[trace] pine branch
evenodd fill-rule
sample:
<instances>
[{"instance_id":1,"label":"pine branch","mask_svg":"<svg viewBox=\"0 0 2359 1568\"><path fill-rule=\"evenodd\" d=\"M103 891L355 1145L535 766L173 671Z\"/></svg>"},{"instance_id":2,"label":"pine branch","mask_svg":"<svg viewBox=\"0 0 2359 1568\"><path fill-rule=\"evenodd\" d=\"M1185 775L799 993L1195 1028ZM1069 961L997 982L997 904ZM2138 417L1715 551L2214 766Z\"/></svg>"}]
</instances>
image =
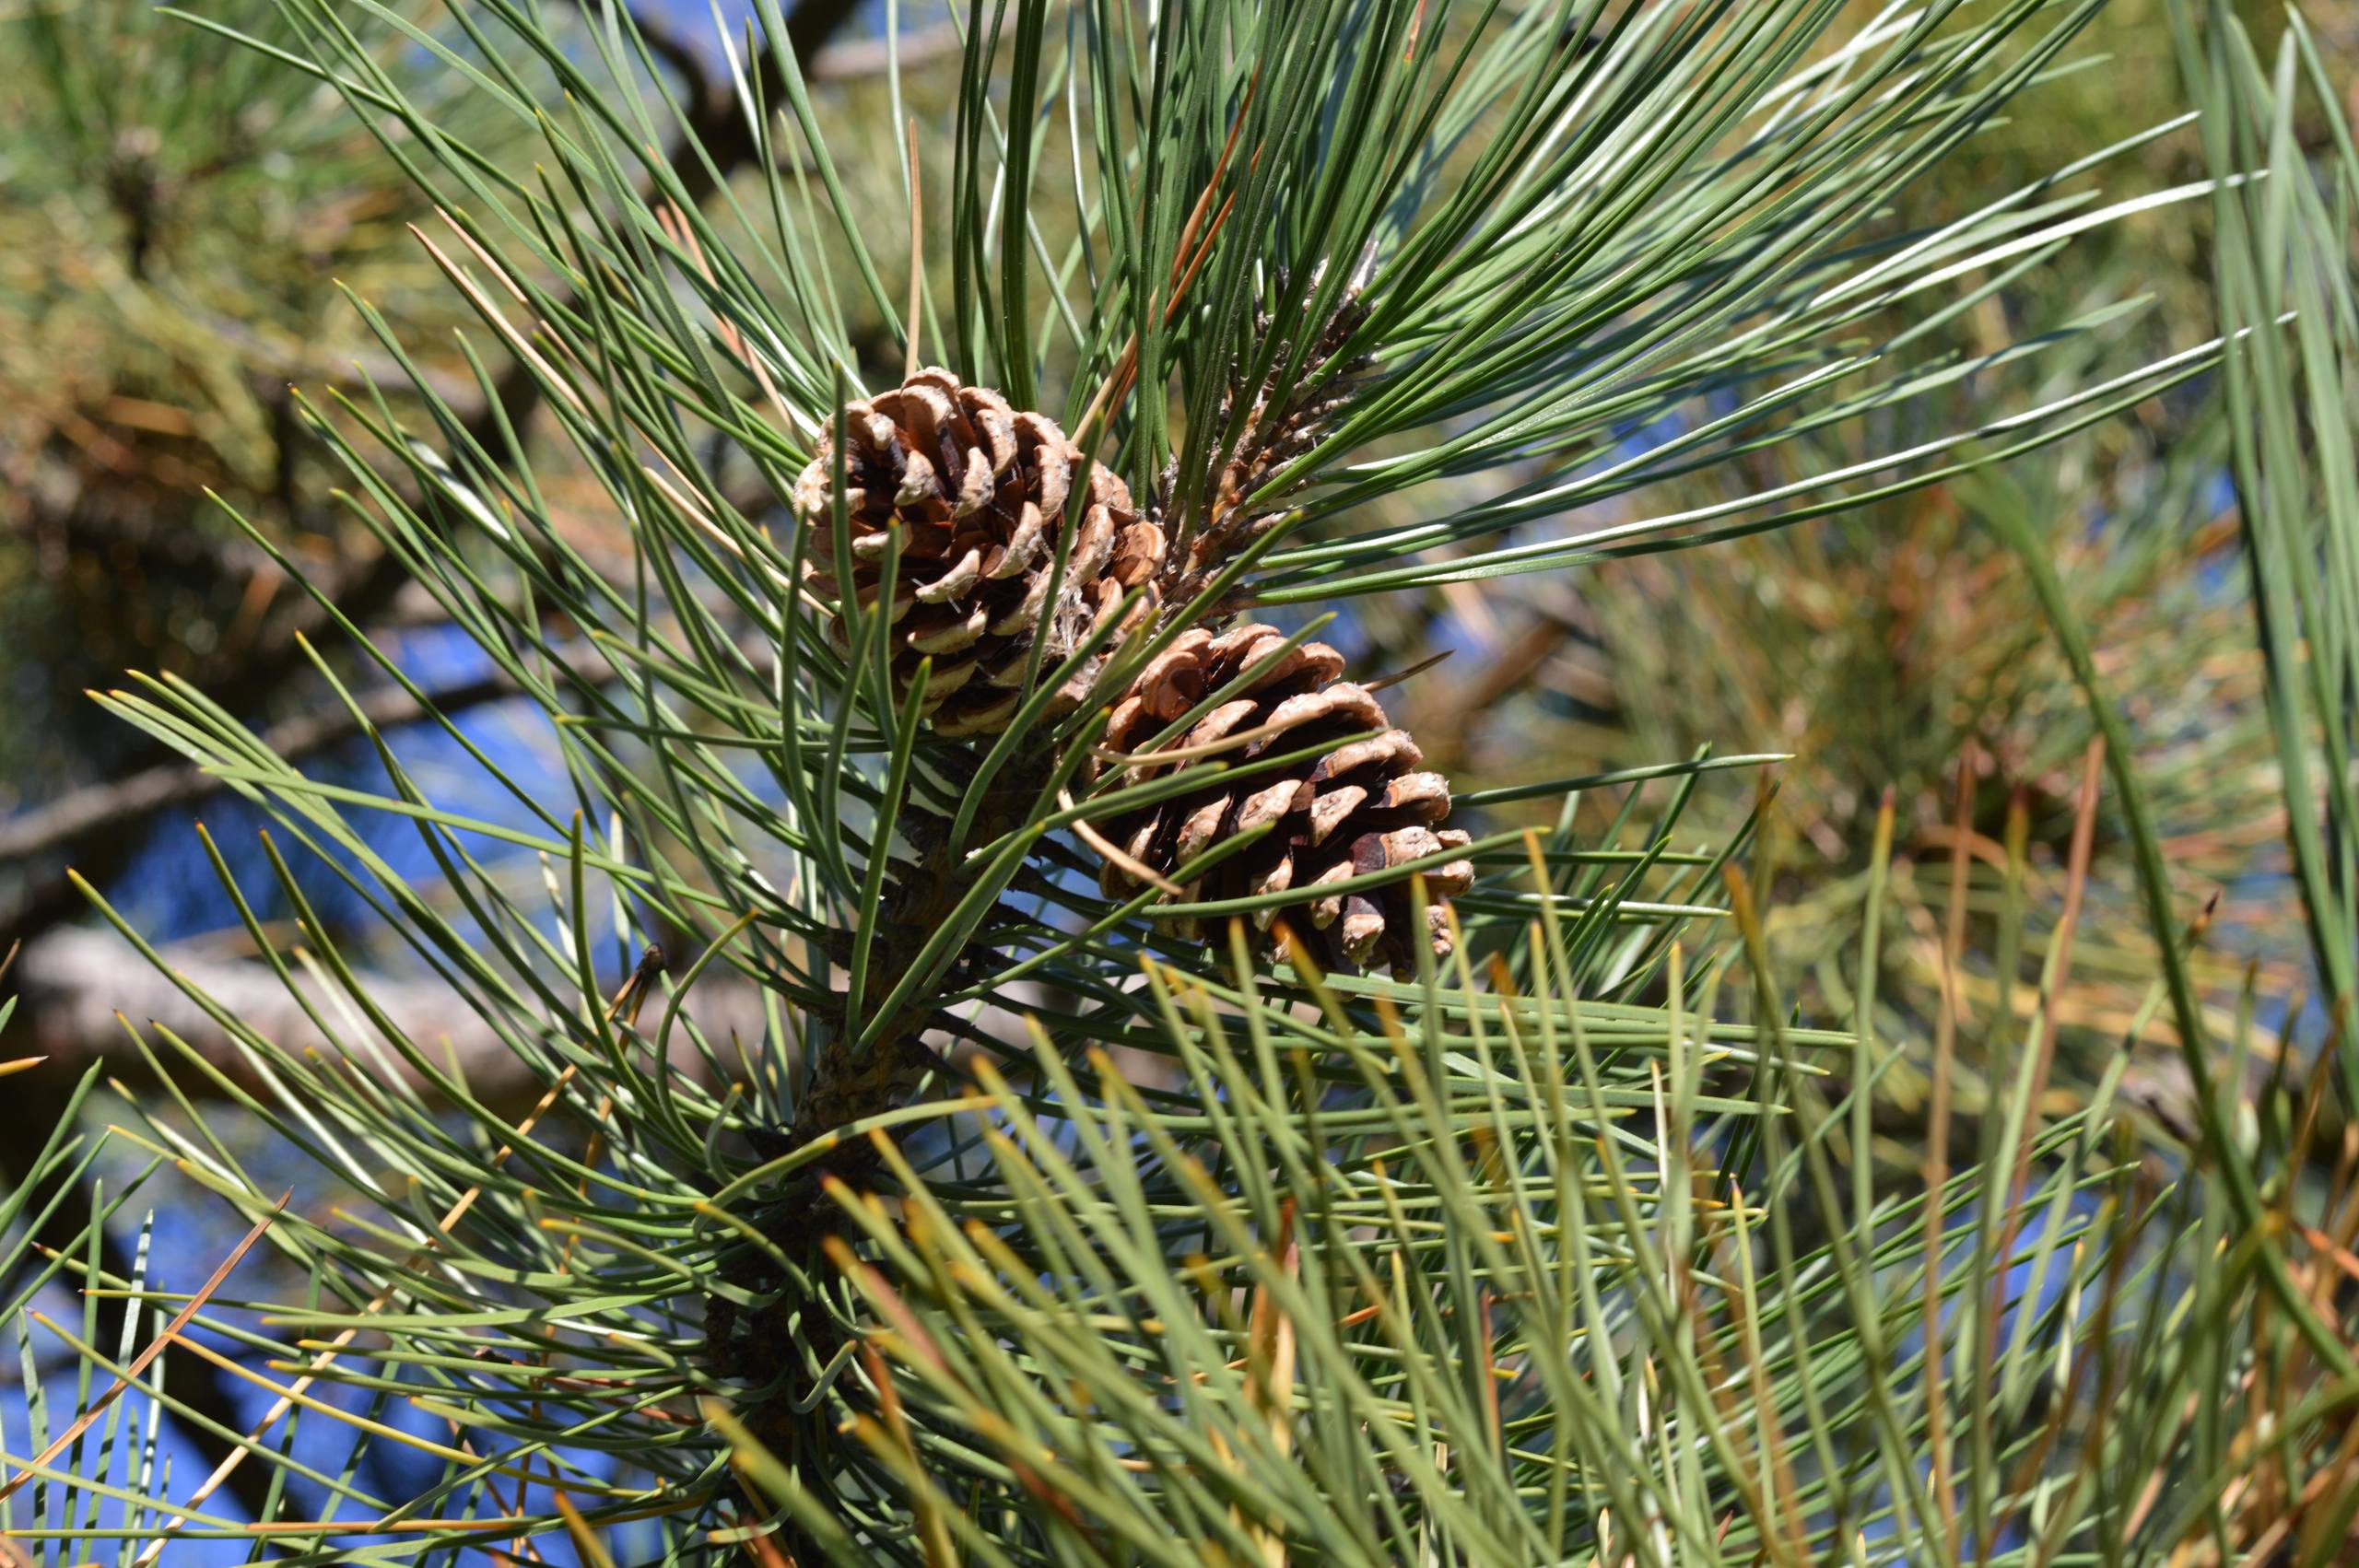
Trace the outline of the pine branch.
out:
<instances>
[{"instance_id":1,"label":"pine branch","mask_svg":"<svg viewBox=\"0 0 2359 1568\"><path fill-rule=\"evenodd\" d=\"M406 566L393 551L383 551L354 571L333 599L333 611L306 602L279 635L257 649L242 667L214 683L211 695L232 712L263 712L310 666L297 655L298 638L316 638L341 622L368 627L396 599L410 579ZM169 761L170 751L156 743L128 760L121 803L136 807L147 816L98 818L87 811L72 814L61 840L79 844L82 873L97 885L111 882L144 841L143 820L184 798L194 782ZM703 158L685 138L669 154L674 173L694 200L711 193L717 175L737 168L757 152L756 140L734 108L707 95L686 130L704 146ZM0 921L0 951L40 936L85 908L80 894L61 875L37 879ZM525 429L538 399L538 388L522 364L514 362L499 379L494 402L467 421L468 433L486 450L503 450L495 437L503 417L511 429ZM804 0L792 8L788 41L799 55L812 56L858 9L853 0ZM169 1374L192 1409L229 1409L228 1391L184 1358L174 1357ZM49 1122L35 1115L9 1118L20 1136L0 1137L0 1160L16 1158L36 1147ZM241 1467L233 1485L254 1516L260 1516L268 1474L264 1466ZM207 1466L218 1463L234 1446L200 1426L186 1433ZM62 1245L88 1226L62 1210L41 1235ZM44 1032L37 1006L29 1004L18 1023L38 1035Z\"/></svg>"},{"instance_id":2,"label":"pine branch","mask_svg":"<svg viewBox=\"0 0 2359 1568\"><path fill-rule=\"evenodd\" d=\"M39 1067L8 1076L9 1126L18 1135L0 1137L0 1176L12 1185L33 1180L43 1174L31 1164L70 1103L85 1064L54 1058ZM70 1251L97 1227L100 1270L120 1280L135 1277L133 1262L113 1233L100 1223L84 1183L68 1182L57 1195L58 1199L14 1269L0 1269L0 1303L12 1299L18 1288L16 1274L39 1263L41 1250ZM158 1364L163 1398L214 1426L241 1433L247 1422L229 1378L211 1372L193 1356L167 1352ZM268 1469L254 1465L231 1477L228 1488L250 1519L268 1518L273 1492ZM237 1449L234 1442L198 1422L174 1422L208 1467ZM97 1342L112 1345L121 1340L120 1321L136 1304L127 1302L100 1311ZM120 978L120 957L109 968Z\"/></svg>"},{"instance_id":3,"label":"pine branch","mask_svg":"<svg viewBox=\"0 0 2359 1568\"><path fill-rule=\"evenodd\" d=\"M327 438L369 489L366 523L502 651L561 614L630 671L629 696L570 716L560 802L502 776L521 826L437 804L394 755L374 791L315 780L185 690L109 695L108 708L240 776L549 1085L529 1117L388 1093L234 974L200 975L229 1059L262 1080L352 1211L288 1218L273 1240L338 1296L320 1316L264 1312L255 1348L289 1361L341 1330L330 1379L354 1393L417 1386L467 1438L436 1515L592 1542L628 1509L679 1556L747 1518L710 1488L727 1460L790 1514L770 1543L854 1565L890 1552L1184 1563L1319 1553L1345 1568L1416 1559L1811 1563L1861 1550L2016 1564L2081 1555L2117 1518L2082 1493L2166 1473L2139 1445L2177 1407L2241 1401L2254 1266L2297 1277L2276 1235L2163 1223L2102 1105L2053 1116L2033 1071L1984 1095L1981 1163L1928 1175L1871 1153L1881 1075L1925 1052L1865 1002L1838 1029L1783 995L1766 909L1767 791L1732 834L1697 833L1688 807L1756 755L1452 790L1327 645L1239 620L1226 605L1438 588L1825 515L1971 473L2203 369L2210 348L2001 411L1894 451L1933 396L2051 348L2045 338L1961 362L1935 334L2009 257L2051 254L2100 214L2036 184L1931 233L1893 235L1896 193L2050 68L2086 6L1898 6L1864 29L1814 0L1590 9L1568 36L1547 12L1389 6L1089 7L1060 29L1039 0L970 37L956 107L948 349L959 371L865 400L847 387L853 314L897 320L864 183L803 96L751 126L688 93L717 145L785 127L807 162L747 192L747 225L651 198L634 76L607 102L527 8L490 7L571 101L487 86L497 113L542 126L557 178L491 189L452 274L537 373L525 393L631 528L627 589L582 563L535 486L471 452L440 463L364 407ZM358 970L275 860L332 994L290 999L415 1049L400 986ZM1989 1049L2028 1047L2010 1002L2038 896L2018 829L2007 841ZM935 1099L906 1093L968 1005L1006 1001L1042 986L1024 1042L987 1040ZM661 989L664 963L757 991L758 1021L678 1059L641 1031L734 1000ZM1698 474L1725 494L1567 535L1578 511ZM460 181L487 167L433 132L446 103L372 99ZM2130 1380L2122 1281L2186 1359ZM521 1443L571 1476L546 1504L473 1461ZM791 520L725 500L723 470L749 466L779 490L806 460ZM416 825L443 898L372 848L386 816ZM252 1205L237 1155L182 1141L188 1176ZM1103 413L1071 447L1039 383L1074 364L1066 406ZM1499 813L1498 831L1422 854L1456 810ZM367 76L376 43L323 26L334 69ZM1833 424L1877 433L1860 460L1817 467ZM1960 1504L1925 1479L1952 1410ZM1203 539L1205 581L1159 569L1168 541ZM2275 1453L2331 1450L2328 1418L2273 1434ZM1822 965L1827 985L1873 990L1873 953ZM2236 1111L2257 1150L2296 1122ZM1978 1330L1919 1359L1946 1313ZM1994 1527L2036 1503L2042 1540ZM1079 175L1040 175L1069 132ZM1553 631L1502 661L1519 680Z\"/></svg>"}]
</instances>

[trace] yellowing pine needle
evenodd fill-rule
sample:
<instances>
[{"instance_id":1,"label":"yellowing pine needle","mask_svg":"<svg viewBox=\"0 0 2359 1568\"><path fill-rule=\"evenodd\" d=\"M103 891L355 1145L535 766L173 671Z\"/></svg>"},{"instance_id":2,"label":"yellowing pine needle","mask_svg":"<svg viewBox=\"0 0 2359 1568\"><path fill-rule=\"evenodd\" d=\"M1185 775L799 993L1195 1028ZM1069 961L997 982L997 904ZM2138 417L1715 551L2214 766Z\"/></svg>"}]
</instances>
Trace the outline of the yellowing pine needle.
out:
<instances>
[{"instance_id":1,"label":"yellowing pine needle","mask_svg":"<svg viewBox=\"0 0 2359 1568\"><path fill-rule=\"evenodd\" d=\"M291 1198L291 1188L248 1232L165 1328L127 1366L123 1375L19 1473L0 1485L0 1500L15 1493L32 1475L67 1449L162 1352L171 1343L280 1214ZM55 1326L41 1314L31 1313L32 1318L55 1331ZM193 1349L200 1349L194 1340L183 1342Z\"/></svg>"}]
</instances>

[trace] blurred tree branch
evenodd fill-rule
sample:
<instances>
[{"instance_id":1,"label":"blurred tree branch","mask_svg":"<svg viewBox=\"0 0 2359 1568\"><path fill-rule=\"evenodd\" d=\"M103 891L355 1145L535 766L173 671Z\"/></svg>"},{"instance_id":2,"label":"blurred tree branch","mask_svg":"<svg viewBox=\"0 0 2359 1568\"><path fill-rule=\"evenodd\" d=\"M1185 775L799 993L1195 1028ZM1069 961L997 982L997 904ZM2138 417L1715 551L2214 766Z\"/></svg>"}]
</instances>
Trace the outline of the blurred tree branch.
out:
<instances>
[{"instance_id":1,"label":"blurred tree branch","mask_svg":"<svg viewBox=\"0 0 2359 1568\"><path fill-rule=\"evenodd\" d=\"M126 1071L142 1072L127 1021L164 1026L204 1059L237 1078L244 1057L227 1030L168 977L145 964L125 963L124 944L112 930L73 928L54 930L22 951L18 989L29 1027L23 1038L11 1029L12 1047L49 1056L77 1077L92 1059L122 1059ZM395 1027L436 1058L455 1063L474 1095L493 1104L527 1103L547 1086L521 1057L440 979L370 974L363 977L368 992ZM352 1041L329 1037L316 1020L341 1018L336 993L306 976L299 985L314 1006L307 1010L270 967L193 941L162 950L175 975L223 1005L242 1025L294 1049L343 1054ZM687 1011L711 1037L757 1034L763 1025L760 992L754 987L717 975L698 984ZM684 1071L694 1058L684 1030L670 1042ZM414 1088L436 1092L404 1063L387 1058Z\"/></svg>"},{"instance_id":2,"label":"blurred tree branch","mask_svg":"<svg viewBox=\"0 0 2359 1568\"><path fill-rule=\"evenodd\" d=\"M128 819L140 819L206 798L226 787L221 778L186 763L166 763L135 771L67 794L0 822L0 861L33 859L82 849ZM432 692L423 700L398 687L381 688L358 698L358 713L346 709L290 719L263 731L262 743L282 757L299 761L369 732L419 721L438 713L448 718L519 694L521 688L504 674L495 674ZM569 678L587 688L603 687L617 678L609 661L586 646L558 652L555 661Z\"/></svg>"}]
</instances>

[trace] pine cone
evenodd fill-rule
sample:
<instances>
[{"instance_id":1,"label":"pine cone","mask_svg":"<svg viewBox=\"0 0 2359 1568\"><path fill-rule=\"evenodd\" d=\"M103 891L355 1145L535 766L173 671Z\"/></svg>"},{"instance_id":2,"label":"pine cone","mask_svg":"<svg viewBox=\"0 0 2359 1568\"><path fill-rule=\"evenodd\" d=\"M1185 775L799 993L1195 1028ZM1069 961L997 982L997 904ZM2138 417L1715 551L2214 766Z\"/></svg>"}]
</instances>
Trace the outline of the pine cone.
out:
<instances>
[{"instance_id":1,"label":"pine cone","mask_svg":"<svg viewBox=\"0 0 2359 1568\"><path fill-rule=\"evenodd\" d=\"M1368 314L1356 288L1347 291L1309 347L1293 382L1281 384L1291 346L1282 343L1262 385L1249 389L1234 369L1219 412L1216 427L1226 429L1237 404L1250 397L1250 410L1237 449L1211 477L1207 525L1191 539L1186 565L1191 574L1206 574L1246 546L1284 511L1281 498L1268 498L1249 509L1246 503L1265 483L1315 445L1356 391L1353 380L1373 366L1369 356L1357 356L1309 398L1299 392L1337 356ZM1264 312L1256 317L1257 334L1265 337L1275 324ZM1275 287L1282 294L1286 287L1282 275Z\"/></svg>"},{"instance_id":2,"label":"pine cone","mask_svg":"<svg viewBox=\"0 0 2359 1568\"><path fill-rule=\"evenodd\" d=\"M1090 467L1088 496L1055 605L1046 599L1080 451L1051 419L1033 412L1015 412L996 391L963 385L947 370L929 368L894 390L846 408L846 481L852 561L834 559L832 427L795 487L794 510L808 532L805 586L839 611L833 626L839 646L848 643L839 605L847 576L863 614L876 605L882 560L894 524L903 532L891 614L894 627L893 671L905 696L923 658L934 659L925 705L936 733L960 735L1002 731L1014 716L1028 656L1036 641L1045 641L1041 670L1049 672L1117 609L1130 588L1151 585L1141 615L1154 609L1152 584L1165 559L1164 533L1140 516L1121 478L1104 466ZM1086 699L1093 670L1075 677L1059 697L1067 710Z\"/></svg>"},{"instance_id":3,"label":"pine cone","mask_svg":"<svg viewBox=\"0 0 2359 1568\"><path fill-rule=\"evenodd\" d=\"M1216 755L1233 770L1213 775L1204 788L1101 825L1107 838L1135 864L1166 877L1228 837L1273 821L1279 824L1266 837L1214 868L1184 895L1192 903L1308 887L1322 890L1304 907L1257 910L1255 922L1266 932L1279 915L1324 966L1361 968L1379 961L1402 976L1414 971L1420 937L1438 958L1452 951L1442 906L1472 884L1473 864L1458 860L1425 872L1429 898L1425 932L1414 931L1406 880L1362 889L1350 879L1469 843L1467 833L1436 826L1449 813L1449 783L1441 774L1418 770L1423 756L1406 732L1391 728L1373 694L1340 678L1344 661L1332 648L1311 641L1278 659L1244 694L1223 702L1162 749L1183 751L1252 731L1256 737ZM1114 710L1103 744L1119 753L1144 745L1189 709L1280 649L1285 638L1270 626L1248 623L1221 633L1190 629L1144 671ZM1109 897L1132 897L1143 883L1110 858L1101 871L1101 886ZM1237 773L1261 756L1297 754L1332 741L1325 752L1274 770ZM1148 762L1125 763L1125 782L1142 782L1168 771ZM1191 919L1176 926L1184 940L1202 935ZM1205 756L1174 765L1180 772L1216 759Z\"/></svg>"}]
</instances>

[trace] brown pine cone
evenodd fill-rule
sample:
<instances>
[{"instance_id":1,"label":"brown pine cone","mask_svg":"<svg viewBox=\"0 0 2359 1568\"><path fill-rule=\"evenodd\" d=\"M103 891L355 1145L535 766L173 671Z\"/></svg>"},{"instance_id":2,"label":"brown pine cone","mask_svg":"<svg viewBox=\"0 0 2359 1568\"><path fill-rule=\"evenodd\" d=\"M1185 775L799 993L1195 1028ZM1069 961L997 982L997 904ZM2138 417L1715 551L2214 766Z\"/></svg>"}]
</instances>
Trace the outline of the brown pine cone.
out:
<instances>
[{"instance_id":1,"label":"brown pine cone","mask_svg":"<svg viewBox=\"0 0 2359 1568\"><path fill-rule=\"evenodd\" d=\"M1041 669L1050 672L1120 606L1126 591L1153 581L1166 556L1163 531L1142 518L1121 479L1104 465L1090 467L1088 494L1056 604L1047 603L1051 571L1080 451L1053 421L1038 413L1015 411L998 392L963 385L947 370L929 368L894 390L846 408L846 481L852 557L848 568L834 558L832 425L795 489L794 509L808 535L804 584L817 599L839 607L846 576L863 613L874 608L890 529L899 524L902 543L893 601L893 670L905 696L923 658L934 659L925 705L937 734L997 732L1014 718L1027 661L1036 640L1045 639ZM1086 699L1093 670L1073 680L1059 696L1066 710ZM839 646L847 640L839 608L834 625Z\"/></svg>"},{"instance_id":2,"label":"brown pine cone","mask_svg":"<svg viewBox=\"0 0 2359 1568\"><path fill-rule=\"evenodd\" d=\"M1418 770L1423 756L1406 732L1391 728L1373 693L1339 678L1344 661L1332 648L1311 641L1278 659L1244 694L1218 705L1161 750L1184 751L1250 732L1253 738L1215 755L1170 765L1182 771L1218 760L1240 770L1260 757L1300 753L1332 741L1327 749L1276 770L1213 773L1204 788L1100 825L1105 837L1134 865L1167 877L1225 838L1269 822L1278 825L1266 837L1215 867L1183 895L1191 903L1303 888L1320 890L1306 905L1257 910L1255 922L1266 932L1279 917L1324 966L1362 968L1382 962L1397 975L1414 973L1420 939L1440 958L1452 950L1442 906L1471 884L1474 870L1468 860L1449 861L1424 873L1430 899L1423 932L1414 930L1407 881L1359 888L1351 879L1469 843L1466 832L1437 827L1449 811L1449 783L1441 774ZM1268 626L1246 623L1218 634L1191 628L1145 669L1116 708L1102 743L1117 753L1144 746L1205 696L1226 686L1284 646L1284 636ZM1144 885L1130 868L1109 858L1100 872L1109 897L1127 898ZM1121 764L1125 782L1143 782L1168 770L1144 761ZM1183 939L1202 935L1191 919L1177 925Z\"/></svg>"}]
</instances>

